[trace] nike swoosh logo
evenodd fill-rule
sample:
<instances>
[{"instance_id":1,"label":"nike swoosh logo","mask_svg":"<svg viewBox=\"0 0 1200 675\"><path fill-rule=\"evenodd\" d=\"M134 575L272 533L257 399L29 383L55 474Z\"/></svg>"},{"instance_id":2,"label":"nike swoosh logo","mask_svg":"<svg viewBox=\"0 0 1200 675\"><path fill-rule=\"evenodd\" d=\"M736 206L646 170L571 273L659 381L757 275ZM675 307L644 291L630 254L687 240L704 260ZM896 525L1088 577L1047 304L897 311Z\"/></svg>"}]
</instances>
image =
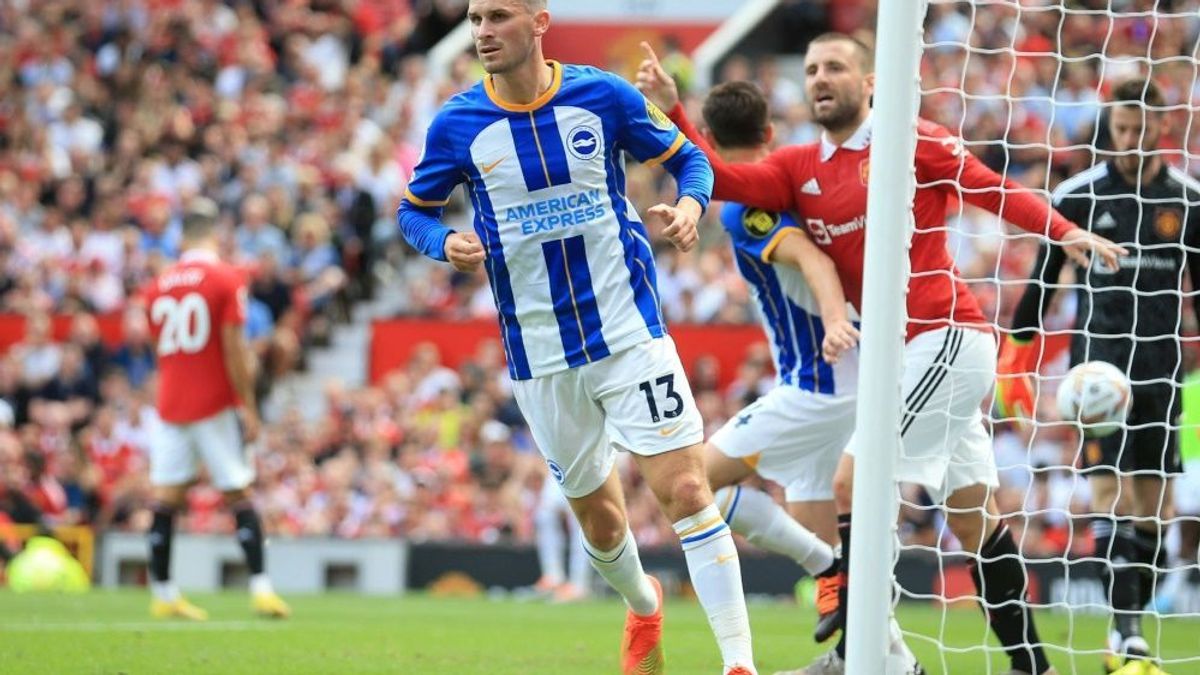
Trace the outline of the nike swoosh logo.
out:
<instances>
[{"instance_id":1,"label":"nike swoosh logo","mask_svg":"<svg viewBox=\"0 0 1200 675\"><path fill-rule=\"evenodd\" d=\"M672 435L676 432L682 427L682 422L672 427L664 429L660 429L658 432L660 436L664 436L664 437Z\"/></svg>"},{"instance_id":2,"label":"nike swoosh logo","mask_svg":"<svg viewBox=\"0 0 1200 675\"><path fill-rule=\"evenodd\" d=\"M724 564L736 558L738 554L729 554L719 555L715 558L718 565Z\"/></svg>"},{"instance_id":3,"label":"nike swoosh logo","mask_svg":"<svg viewBox=\"0 0 1200 675\"><path fill-rule=\"evenodd\" d=\"M507 156L501 158L490 164L486 164L482 166L483 174L489 174L500 164L507 159Z\"/></svg>"}]
</instances>

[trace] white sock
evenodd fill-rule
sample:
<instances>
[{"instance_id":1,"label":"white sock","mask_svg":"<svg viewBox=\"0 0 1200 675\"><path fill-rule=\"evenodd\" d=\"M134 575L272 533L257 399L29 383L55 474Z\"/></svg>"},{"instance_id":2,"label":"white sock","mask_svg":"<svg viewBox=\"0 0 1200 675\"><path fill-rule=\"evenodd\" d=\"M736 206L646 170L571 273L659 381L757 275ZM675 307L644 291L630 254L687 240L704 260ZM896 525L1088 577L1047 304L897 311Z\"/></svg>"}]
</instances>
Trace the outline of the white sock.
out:
<instances>
[{"instance_id":1,"label":"white sock","mask_svg":"<svg viewBox=\"0 0 1200 675\"><path fill-rule=\"evenodd\" d=\"M264 573L251 576L249 582L250 592L255 595L273 593L274 589L267 575Z\"/></svg>"},{"instance_id":2,"label":"white sock","mask_svg":"<svg viewBox=\"0 0 1200 675\"><path fill-rule=\"evenodd\" d=\"M715 503L720 505L721 514L732 529L760 548L787 556L793 559L811 575L817 575L828 570L834 561L834 551L832 547L801 525L781 506L766 494L751 488L736 486L719 489L714 495Z\"/></svg>"},{"instance_id":3,"label":"white sock","mask_svg":"<svg viewBox=\"0 0 1200 675\"><path fill-rule=\"evenodd\" d=\"M173 582L169 581L159 582L153 580L150 584L152 595L158 600L166 602L175 602L181 595L178 589Z\"/></svg>"},{"instance_id":4,"label":"white sock","mask_svg":"<svg viewBox=\"0 0 1200 675\"><path fill-rule=\"evenodd\" d=\"M589 590L592 566L589 562L589 558L584 547L584 540L582 529L574 518L568 518L568 527L570 538L568 557L569 573L570 582L578 588L584 590Z\"/></svg>"},{"instance_id":5,"label":"white sock","mask_svg":"<svg viewBox=\"0 0 1200 675\"><path fill-rule=\"evenodd\" d=\"M539 504L534 515L537 551L542 577L547 579L556 585L562 583L565 575L563 562L564 546L564 535L558 510L551 505Z\"/></svg>"},{"instance_id":6,"label":"white sock","mask_svg":"<svg viewBox=\"0 0 1200 675\"><path fill-rule=\"evenodd\" d=\"M620 594L632 612L641 616L653 615L658 609L657 593L646 575L641 565L636 542L631 531L627 530L624 540L614 550L600 551L585 541L585 549L593 566L612 588Z\"/></svg>"},{"instance_id":7,"label":"white sock","mask_svg":"<svg viewBox=\"0 0 1200 675\"><path fill-rule=\"evenodd\" d=\"M673 528L680 537L692 583L698 599L706 613L720 649L725 667L743 666L754 671L750 628L743 590L738 555L730 530L715 505L711 504L700 512L674 523Z\"/></svg>"}]
</instances>

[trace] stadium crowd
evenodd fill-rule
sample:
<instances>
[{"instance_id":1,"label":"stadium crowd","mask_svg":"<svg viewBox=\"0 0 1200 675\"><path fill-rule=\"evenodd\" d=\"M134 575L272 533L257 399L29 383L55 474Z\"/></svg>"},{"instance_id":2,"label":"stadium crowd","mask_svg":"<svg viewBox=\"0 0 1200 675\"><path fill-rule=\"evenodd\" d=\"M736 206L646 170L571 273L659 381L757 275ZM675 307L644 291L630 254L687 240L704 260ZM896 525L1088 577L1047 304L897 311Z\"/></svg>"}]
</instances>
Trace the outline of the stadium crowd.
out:
<instances>
[{"instance_id":1,"label":"stadium crowd","mask_svg":"<svg viewBox=\"0 0 1200 675\"><path fill-rule=\"evenodd\" d=\"M252 294L247 331L260 358L260 390L304 364L306 350L321 342L352 305L386 287L400 313L451 320L495 316L486 279L422 260L397 239L393 214L430 120L446 97L473 84L480 72L465 54L445 73L428 73L423 53L463 15L462 0L244 0L19 1L0 3L0 311L27 315L26 336L0 358L0 516L17 521L145 529L148 521L147 439L153 424L154 359L144 317L125 308L137 288L178 254L181 211L193 196L204 195L220 204L225 255L245 267ZM532 507L546 472L512 400L499 342L487 342L458 370L446 369L432 343L416 349L410 363L373 386L351 390L329 383L324 417L304 420L294 409L268 424L257 450L260 511L270 534L530 542ZM1200 139L1187 137L1189 107L1200 95L1190 56L1200 22L1180 19L1111 21L1103 14L1043 12L1044 1L1012 7L933 3L927 23L923 114L956 130L989 165L1032 187L1046 189L1092 162L1100 94L1115 78L1141 67L1132 56L1152 56L1176 121L1163 145L1185 169ZM1052 554L1083 546L1085 535L1071 536L1066 514L1086 507L1086 484L1073 475L1076 441L1065 428L1030 432L997 427L996 444L1004 481L1000 504L1008 511L1029 510L1027 553ZM744 323L756 320L713 209L706 218L699 250L684 255L664 243L657 250L662 307L671 322ZM966 206L952 224L957 262L991 318L1005 324L1038 245L1032 238L1009 238L995 218ZM723 62L720 79L753 79L769 94L780 144L816 140L798 77L782 59L734 56ZM710 431L772 383L770 354L760 345L750 348L731 385L719 388L715 360L688 364L698 404ZM639 541L648 546L678 539L631 472L631 515ZM182 528L196 533L232 530L216 490L201 484L192 490ZM630 199L643 209L675 192L664 173L639 166L629 167ZM906 507L903 530L906 541L936 545L940 529L930 511ZM122 312L123 344L115 351L102 345L95 316ZM51 314L74 315L66 341L50 339ZM1074 308L1062 293L1050 324L1066 325ZM869 14L871 2L843 3L828 18L847 22L848 7ZM449 208L449 220L465 223L469 211L459 195ZM1065 61L1050 53L1089 54L1106 43L1105 57ZM684 94L694 120L704 92Z\"/></svg>"}]
</instances>

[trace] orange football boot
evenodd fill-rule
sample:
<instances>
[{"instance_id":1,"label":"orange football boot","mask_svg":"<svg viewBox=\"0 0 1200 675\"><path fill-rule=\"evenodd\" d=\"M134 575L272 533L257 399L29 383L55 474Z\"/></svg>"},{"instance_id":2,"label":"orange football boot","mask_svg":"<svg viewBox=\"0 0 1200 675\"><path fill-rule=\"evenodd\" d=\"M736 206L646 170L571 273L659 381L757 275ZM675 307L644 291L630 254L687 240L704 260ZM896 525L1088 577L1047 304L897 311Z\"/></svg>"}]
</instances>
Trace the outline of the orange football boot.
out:
<instances>
[{"instance_id":1,"label":"orange football boot","mask_svg":"<svg viewBox=\"0 0 1200 675\"><path fill-rule=\"evenodd\" d=\"M621 652L622 675L661 675L664 671L664 657L662 645L663 607L663 591L660 583L655 577L647 575L649 580L655 589L658 601L658 607L655 613L649 616L640 616L627 609Z\"/></svg>"}]
</instances>

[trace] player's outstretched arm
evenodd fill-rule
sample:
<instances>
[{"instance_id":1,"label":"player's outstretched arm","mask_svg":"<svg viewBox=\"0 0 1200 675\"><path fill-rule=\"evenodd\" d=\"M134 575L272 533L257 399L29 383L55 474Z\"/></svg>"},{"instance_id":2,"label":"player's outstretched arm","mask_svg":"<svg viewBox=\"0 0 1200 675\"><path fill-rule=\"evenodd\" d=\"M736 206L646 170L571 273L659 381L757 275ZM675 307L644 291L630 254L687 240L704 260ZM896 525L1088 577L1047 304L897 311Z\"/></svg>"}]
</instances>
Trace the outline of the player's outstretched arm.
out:
<instances>
[{"instance_id":1,"label":"player's outstretched arm","mask_svg":"<svg viewBox=\"0 0 1200 675\"><path fill-rule=\"evenodd\" d=\"M712 198L728 200L771 211L795 210L792 182L783 162L766 161L757 163L726 163L704 139L687 117L680 102L676 84L659 62L655 53L648 43L642 42L641 46L645 54L636 78L636 86L649 101L663 110L691 142L701 150L711 163L715 179Z\"/></svg>"},{"instance_id":2,"label":"player's outstretched arm","mask_svg":"<svg viewBox=\"0 0 1200 675\"><path fill-rule=\"evenodd\" d=\"M770 260L790 265L800 270L817 300L825 330L825 338L822 345L823 356L828 363L835 364L843 352L852 349L857 345L860 335L848 316L845 294L833 260L816 246L804 231L793 227L777 244L770 254Z\"/></svg>"},{"instance_id":3,"label":"player's outstretched arm","mask_svg":"<svg viewBox=\"0 0 1200 675\"><path fill-rule=\"evenodd\" d=\"M1078 264L1088 266L1091 255L1098 255L1110 268L1117 269L1119 256L1128 254L1127 250L1111 241L1079 227L1059 213L1042 198L1029 189L997 174L964 148L960 140L938 125L922 121L916 156L918 182L926 184L935 183L954 190L967 202L996 214L1006 221L1030 232L1045 235L1062 246L1066 255Z\"/></svg>"}]
</instances>

